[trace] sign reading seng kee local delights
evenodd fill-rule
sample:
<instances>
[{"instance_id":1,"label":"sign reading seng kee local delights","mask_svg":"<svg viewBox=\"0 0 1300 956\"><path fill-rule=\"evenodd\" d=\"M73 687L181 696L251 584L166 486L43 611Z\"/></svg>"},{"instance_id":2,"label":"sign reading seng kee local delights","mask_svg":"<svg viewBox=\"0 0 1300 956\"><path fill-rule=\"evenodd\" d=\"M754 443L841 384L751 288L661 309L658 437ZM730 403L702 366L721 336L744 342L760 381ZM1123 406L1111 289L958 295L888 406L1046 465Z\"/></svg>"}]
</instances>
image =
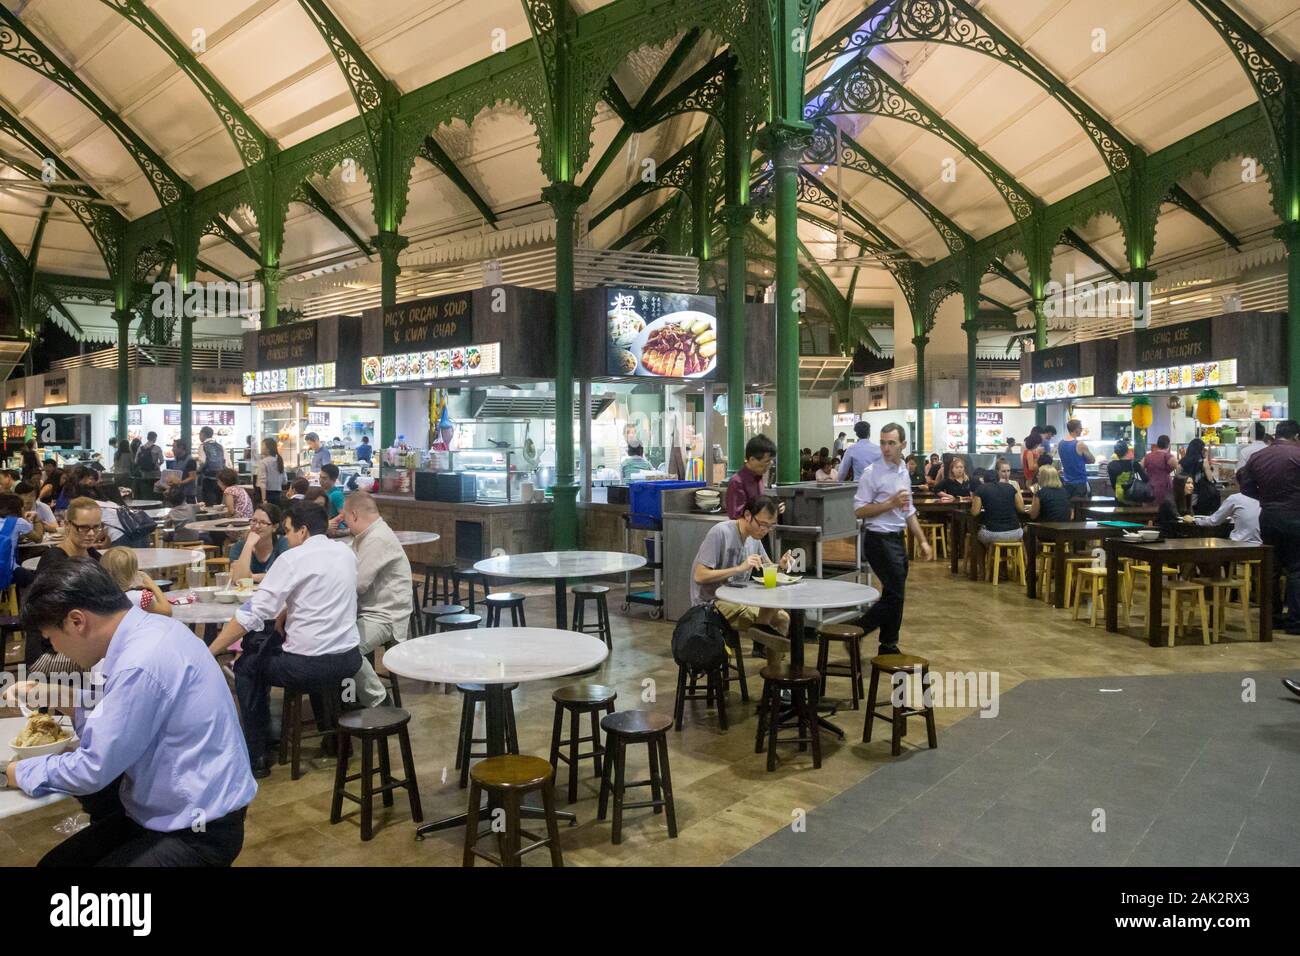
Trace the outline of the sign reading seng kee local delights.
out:
<instances>
[{"instance_id":1,"label":"sign reading seng kee local delights","mask_svg":"<svg viewBox=\"0 0 1300 956\"><path fill-rule=\"evenodd\" d=\"M258 368L264 370L317 364L318 325L315 319L288 324L267 330L259 331L257 338Z\"/></svg>"},{"instance_id":2,"label":"sign reading seng kee local delights","mask_svg":"<svg viewBox=\"0 0 1300 956\"><path fill-rule=\"evenodd\" d=\"M470 345L473 341L473 293L468 291L399 304L383 313L383 338L382 355L393 355L427 351L437 348Z\"/></svg>"},{"instance_id":3,"label":"sign reading seng kee local delights","mask_svg":"<svg viewBox=\"0 0 1300 956\"><path fill-rule=\"evenodd\" d=\"M1211 319L1204 319L1176 325L1151 329L1135 329L1136 353L1136 367L1141 368L1193 364L1211 359Z\"/></svg>"}]
</instances>

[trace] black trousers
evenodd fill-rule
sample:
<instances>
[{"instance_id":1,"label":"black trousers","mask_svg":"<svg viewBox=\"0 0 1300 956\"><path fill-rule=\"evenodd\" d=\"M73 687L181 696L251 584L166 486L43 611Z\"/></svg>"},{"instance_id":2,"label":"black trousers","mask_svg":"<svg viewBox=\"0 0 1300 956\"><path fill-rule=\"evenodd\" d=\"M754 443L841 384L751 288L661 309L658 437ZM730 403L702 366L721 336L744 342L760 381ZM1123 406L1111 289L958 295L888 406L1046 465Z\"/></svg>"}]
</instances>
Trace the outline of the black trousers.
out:
<instances>
[{"instance_id":1,"label":"black trousers","mask_svg":"<svg viewBox=\"0 0 1300 956\"><path fill-rule=\"evenodd\" d=\"M215 474L201 474L199 479L200 489L200 497L203 503L209 505L215 505L220 503L222 499L222 494Z\"/></svg>"},{"instance_id":2,"label":"black trousers","mask_svg":"<svg viewBox=\"0 0 1300 956\"><path fill-rule=\"evenodd\" d=\"M242 808L214 821L208 821L200 833L188 828L167 832L149 830L129 818L126 814L119 797L120 777L108 787L81 799L82 806L90 815L91 823L48 852L39 862L40 867L132 866L143 867L226 867L232 864L242 849L246 808Z\"/></svg>"},{"instance_id":3,"label":"black trousers","mask_svg":"<svg viewBox=\"0 0 1300 956\"><path fill-rule=\"evenodd\" d=\"M270 729L270 687L294 686L310 690L314 714L319 722L325 711L323 694L330 693L340 698L341 682L354 676L360 668L362 659L359 648L340 653L312 656L284 653L280 636L259 632L244 637L242 654L234 666L236 695L241 709L244 734L251 761L255 763L265 757Z\"/></svg>"},{"instance_id":4,"label":"black trousers","mask_svg":"<svg viewBox=\"0 0 1300 956\"><path fill-rule=\"evenodd\" d=\"M1274 594L1279 594L1276 586L1278 577L1285 571L1287 579L1285 595L1285 604L1289 618L1288 626L1300 625L1300 516L1266 508L1261 510L1260 524L1262 541L1275 549L1274 560Z\"/></svg>"},{"instance_id":5,"label":"black trousers","mask_svg":"<svg viewBox=\"0 0 1300 956\"><path fill-rule=\"evenodd\" d=\"M876 628L880 630L879 641L882 646L898 644L903 614L906 582L909 565L902 532L884 533L864 529L862 537L863 556L879 581L882 597L859 619L859 624L867 633Z\"/></svg>"},{"instance_id":6,"label":"black trousers","mask_svg":"<svg viewBox=\"0 0 1300 956\"><path fill-rule=\"evenodd\" d=\"M1081 483L1065 483L1064 486L1069 497L1073 498L1077 497L1084 498L1090 497L1090 485L1086 482Z\"/></svg>"}]
</instances>

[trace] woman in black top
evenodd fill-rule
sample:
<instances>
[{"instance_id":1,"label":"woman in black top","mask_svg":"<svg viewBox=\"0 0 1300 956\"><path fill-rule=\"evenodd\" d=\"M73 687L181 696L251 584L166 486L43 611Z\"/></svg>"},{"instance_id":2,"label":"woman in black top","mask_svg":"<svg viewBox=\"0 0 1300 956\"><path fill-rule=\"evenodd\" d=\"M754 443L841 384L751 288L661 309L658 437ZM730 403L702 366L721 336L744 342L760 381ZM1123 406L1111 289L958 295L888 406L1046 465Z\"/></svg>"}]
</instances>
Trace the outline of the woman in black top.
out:
<instances>
[{"instance_id":1,"label":"woman in black top","mask_svg":"<svg viewBox=\"0 0 1300 956\"><path fill-rule=\"evenodd\" d=\"M975 491L972 503L972 514L981 518L981 525L977 537L981 543L987 545L995 541L1008 541L1021 540L1024 534L1017 515L1027 510L1017 487L1010 483L1010 465L1004 460L998 463L998 481L981 484Z\"/></svg>"},{"instance_id":2,"label":"woman in black top","mask_svg":"<svg viewBox=\"0 0 1300 956\"><path fill-rule=\"evenodd\" d=\"M1072 507L1068 492L1063 488L1059 473L1054 466L1040 466L1037 472L1038 490L1030 507L1029 514L1033 520L1047 522L1068 522L1072 520Z\"/></svg>"},{"instance_id":3,"label":"woman in black top","mask_svg":"<svg viewBox=\"0 0 1300 956\"><path fill-rule=\"evenodd\" d=\"M936 486L936 490L942 495L946 495L952 498L969 498L972 493L971 482L967 474L965 459L954 456L949 466L949 474Z\"/></svg>"},{"instance_id":4,"label":"woman in black top","mask_svg":"<svg viewBox=\"0 0 1300 956\"><path fill-rule=\"evenodd\" d=\"M35 440L28 440L23 447L21 455L22 465L22 479L30 483L35 483L38 479L41 468L40 462L35 450Z\"/></svg>"}]
</instances>

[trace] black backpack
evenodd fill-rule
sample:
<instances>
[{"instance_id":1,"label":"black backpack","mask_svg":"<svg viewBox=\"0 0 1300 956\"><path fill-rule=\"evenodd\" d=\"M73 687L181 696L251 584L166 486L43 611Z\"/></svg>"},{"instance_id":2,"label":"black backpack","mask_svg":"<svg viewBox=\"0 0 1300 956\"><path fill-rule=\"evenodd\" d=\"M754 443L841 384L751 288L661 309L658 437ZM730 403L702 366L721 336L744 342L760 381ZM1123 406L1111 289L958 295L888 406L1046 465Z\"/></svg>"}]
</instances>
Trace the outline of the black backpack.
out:
<instances>
[{"instance_id":1,"label":"black backpack","mask_svg":"<svg viewBox=\"0 0 1300 956\"><path fill-rule=\"evenodd\" d=\"M122 507L117 509L118 522L123 536L114 544L126 547L148 547L157 525L156 520L141 510Z\"/></svg>"},{"instance_id":2,"label":"black backpack","mask_svg":"<svg viewBox=\"0 0 1300 956\"><path fill-rule=\"evenodd\" d=\"M146 445L142 444L137 450L135 457L135 465L138 470L142 472L152 472L156 470L156 463L152 450L154 446Z\"/></svg>"},{"instance_id":3,"label":"black backpack","mask_svg":"<svg viewBox=\"0 0 1300 956\"><path fill-rule=\"evenodd\" d=\"M725 665L727 661L727 642L732 632L724 616L710 603L692 607L680 618L674 630L671 644L674 661L689 668L692 672L699 673Z\"/></svg>"}]
</instances>

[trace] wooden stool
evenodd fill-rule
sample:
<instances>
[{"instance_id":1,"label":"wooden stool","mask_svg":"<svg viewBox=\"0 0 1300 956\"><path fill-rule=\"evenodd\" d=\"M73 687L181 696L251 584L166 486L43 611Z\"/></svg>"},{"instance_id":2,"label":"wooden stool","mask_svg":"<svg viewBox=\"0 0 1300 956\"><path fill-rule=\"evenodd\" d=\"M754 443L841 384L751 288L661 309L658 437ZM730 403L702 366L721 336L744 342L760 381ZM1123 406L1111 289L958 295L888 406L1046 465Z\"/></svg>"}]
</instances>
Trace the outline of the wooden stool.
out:
<instances>
[{"instance_id":1,"label":"wooden stool","mask_svg":"<svg viewBox=\"0 0 1300 956\"><path fill-rule=\"evenodd\" d=\"M891 723L892 730L891 752L895 757L901 754L901 738L906 735L906 720L912 716L925 716L929 747L937 749L937 735L935 727L933 707L923 697L920 708L906 702L897 706L893 700L893 675L901 673L909 675L919 674L924 693L928 671L928 661L920 657L903 654L890 654L875 656L871 661L871 674L867 700L867 713L863 735L863 742L870 742L873 728L873 721L877 719ZM890 697L882 701L877 698L880 677L882 673L890 675ZM879 712L887 707L893 709L889 715Z\"/></svg>"},{"instance_id":2,"label":"wooden stool","mask_svg":"<svg viewBox=\"0 0 1300 956\"><path fill-rule=\"evenodd\" d=\"M947 525L942 522L921 522L919 526L924 534L928 537L932 550L933 556L937 559L942 549L943 557L948 558L948 548Z\"/></svg>"},{"instance_id":3,"label":"wooden stool","mask_svg":"<svg viewBox=\"0 0 1300 956\"><path fill-rule=\"evenodd\" d=\"M821 767L820 727L818 723L816 707L822 677L816 670L784 664L774 666L769 664L760 671L764 684L758 714L755 753L762 753L766 736L767 771L774 772L777 760L776 749L779 744L797 744L801 753L811 745L814 770ZM794 717L783 722L781 716L781 691L789 691ZM779 729L797 727L797 737L779 738Z\"/></svg>"},{"instance_id":4,"label":"wooden stool","mask_svg":"<svg viewBox=\"0 0 1300 956\"><path fill-rule=\"evenodd\" d=\"M1090 555L1072 557L1067 554L1064 561L1065 571L1064 592L1067 602L1073 590L1073 581L1074 573L1080 568L1091 567L1096 564L1096 559Z\"/></svg>"},{"instance_id":5,"label":"wooden stool","mask_svg":"<svg viewBox=\"0 0 1300 956\"><path fill-rule=\"evenodd\" d=\"M989 568L988 572L994 586L999 586L1000 567L1004 558L1007 562L1008 578L1014 575L1018 569L1022 585L1025 584L1025 573L1023 545L1021 541L993 541L990 546Z\"/></svg>"},{"instance_id":6,"label":"wooden stool","mask_svg":"<svg viewBox=\"0 0 1300 956\"><path fill-rule=\"evenodd\" d=\"M1039 579L1038 598L1047 603L1051 602L1052 585L1054 576L1054 557L1056 542L1055 541L1040 542L1040 552L1036 557Z\"/></svg>"},{"instance_id":7,"label":"wooden stool","mask_svg":"<svg viewBox=\"0 0 1300 956\"><path fill-rule=\"evenodd\" d=\"M463 859L463 866L472 867L477 856L501 867L520 867L523 855L544 846L549 847L552 865L558 867L563 866L552 783L553 773L551 765L541 758L529 755L507 755L488 758L474 768L469 796ZM478 829L482 794L485 789L491 799L495 797L505 812L505 829L497 834L500 856L494 856L475 848L481 835ZM544 840L522 829L520 818L521 798L536 789L541 791L548 835ZM521 839L524 835L534 842L521 848Z\"/></svg>"},{"instance_id":8,"label":"wooden stool","mask_svg":"<svg viewBox=\"0 0 1300 956\"><path fill-rule=\"evenodd\" d=\"M1092 566L1079 568L1076 572L1074 578L1075 589L1070 598L1070 605L1073 609L1072 620L1078 621L1085 590L1089 596L1090 604L1090 613L1089 620L1090 626L1096 627L1097 614L1099 607L1105 598L1106 590L1107 570L1103 567Z\"/></svg>"},{"instance_id":9,"label":"wooden stool","mask_svg":"<svg viewBox=\"0 0 1300 956\"><path fill-rule=\"evenodd\" d=\"M406 788L413 821L421 823L423 816L407 727L411 717L407 711L393 707L375 707L349 712L341 717L337 726L338 752L334 790L330 819L331 824L339 824L344 797L361 805L361 839L368 842L372 837L373 796L379 792L385 807L394 805L393 789ZM396 735L405 773L403 779L394 779L391 774L388 738ZM361 745L361 769L358 774L347 774L353 736L359 737ZM346 790L346 783L360 779L361 793L359 797ZM378 745L379 767L373 767L373 748ZM380 787L374 788L374 773L380 774Z\"/></svg>"},{"instance_id":10,"label":"wooden stool","mask_svg":"<svg viewBox=\"0 0 1300 956\"><path fill-rule=\"evenodd\" d=\"M857 625L825 624L818 628L818 650L817 669L821 676L820 696L825 698L827 691L827 677L832 676L849 677L851 692L851 706L853 710L859 709L859 701L863 695L863 673L860 652L860 644L865 632ZM848 661L833 662L829 661L829 649L832 642L845 644L848 652Z\"/></svg>"},{"instance_id":11,"label":"wooden stool","mask_svg":"<svg viewBox=\"0 0 1300 956\"><path fill-rule=\"evenodd\" d=\"M1211 644L1211 632L1208 620L1208 614L1203 585L1195 582L1179 582L1165 585L1165 590L1169 595L1169 624L1167 646L1173 647L1175 643L1175 632L1186 630L1183 618L1194 598L1200 614L1203 640L1206 645Z\"/></svg>"},{"instance_id":12,"label":"wooden stool","mask_svg":"<svg viewBox=\"0 0 1300 956\"><path fill-rule=\"evenodd\" d=\"M527 626L524 610L525 595L519 592L499 591L485 597L484 602L487 609L486 627L499 627L501 616L503 610L508 610L510 614L511 626L516 627Z\"/></svg>"},{"instance_id":13,"label":"wooden stool","mask_svg":"<svg viewBox=\"0 0 1300 956\"><path fill-rule=\"evenodd\" d=\"M486 702L486 690L483 684L456 684L457 689L462 695L462 710L455 766L460 772L459 788L464 789L467 785L470 773L470 760L489 756L486 751L474 752L473 744L487 742L487 738L474 738L473 733L478 704ZM518 754L519 748L512 694L518 683L505 684L506 698L505 725L507 753Z\"/></svg>"},{"instance_id":14,"label":"wooden stool","mask_svg":"<svg viewBox=\"0 0 1300 956\"><path fill-rule=\"evenodd\" d=\"M335 684L328 687L311 689L295 686L283 688L283 703L278 760L279 765L291 762L291 779L296 780L301 776L300 769L301 744L304 739L329 738L335 734L341 703L340 685ZM302 696L315 694L321 702L321 713L312 713L316 730L303 734L303 728L306 722L302 716Z\"/></svg>"},{"instance_id":15,"label":"wooden stool","mask_svg":"<svg viewBox=\"0 0 1300 956\"><path fill-rule=\"evenodd\" d=\"M577 684L562 688L553 693L552 698L556 705L550 751L550 764L554 768L557 780L560 760L569 765L568 803L577 801L577 784L580 760L591 758L594 762L595 776L600 779L603 775L603 762L606 750L601 741L599 726L599 714L613 714L617 692L611 688L596 684ZM591 736L583 737L580 733L581 716L590 714ZM562 739L564 717L567 712L570 717L570 737ZM585 753L579 753L579 744L592 742L592 751Z\"/></svg>"},{"instance_id":16,"label":"wooden stool","mask_svg":"<svg viewBox=\"0 0 1300 956\"><path fill-rule=\"evenodd\" d=\"M453 575L456 569L451 563L440 565L424 565L423 570L422 593L421 604L439 603L446 604L459 603L452 600L453 588Z\"/></svg>"},{"instance_id":17,"label":"wooden stool","mask_svg":"<svg viewBox=\"0 0 1300 956\"><path fill-rule=\"evenodd\" d=\"M435 633L439 633L477 628L483 619L479 615L472 613L456 613L435 617Z\"/></svg>"},{"instance_id":18,"label":"wooden stool","mask_svg":"<svg viewBox=\"0 0 1300 956\"><path fill-rule=\"evenodd\" d=\"M607 607L607 596L611 589L607 586L591 584L575 585L571 590L574 600L574 604L571 630L583 633L593 634L603 640L609 649L613 649L612 636ZM595 602L595 622L587 623L585 619L585 609L588 602Z\"/></svg>"},{"instance_id":19,"label":"wooden stool","mask_svg":"<svg viewBox=\"0 0 1300 956\"><path fill-rule=\"evenodd\" d=\"M437 632L436 622L439 617L462 614L466 613L466 609L463 605L455 604L427 604L422 607L420 612L424 620L424 632Z\"/></svg>"},{"instance_id":20,"label":"wooden stool","mask_svg":"<svg viewBox=\"0 0 1300 956\"><path fill-rule=\"evenodd\" d=\"M481 587L483 592L483 599L487 598L489 591L487 580L481 572L473 569L455 569L452 573L452 594L450 603L460 603L460 589L462 582L466 585L468 593L468 606L470 613L476 613L475 586Z\"/></svg>"},{"instance_id":21,"label":"wooden stool","mask_svg":"<svg viewBox=\"0 0 1300 956\"><path fill-rule=\"evenodd\" d=\"M685 702L689 700L704 700L707 707L716 705L718 712L720 729L726 731L728 727L726 708L729 663L725 663L704 671L692 671L685 663L679 663L678 675L674 707L674 726L676 731L682 731ZM706 686L702 691L697 688L697 681L702 675L706 681Z\"/></svg>"},{"instance_id":22,"label":"wooden stool","mask_svg":"<svg viewBox=\"0 0 1300 956\"><path fill-rule=\"evenodd\" d=\"M1131 561L1125 569L1124 590L1125 612L1126 626L1131 620L1134 594L1138 584L1142 583L1148 595L1150 586L1150 565L1144 562ZM1177 578L1180 569L1166 566L1161 570L1164 576Z\"/></svg>"},{"instance_id":23,"label":"wooden stool","mask_svg":"<svg viewBox=\"0 0 1300 956\"><path fill-rule=\"evenodd\" d=\"M676 838L677 834L667 743L667 731L672 725L671 719L650 711L632 710L611 714L602 719L601 727L606 734L607 755L604 764L598 809L598 820L606 819L610 794L614 797L612 841L615 846L621 842L623 810L651 807L655 814L666 812L669 837ZM626 750L629 743L646 743L649 756L649 780L626 783ZM625 802L626 790L646 786L651 788L652 800L632 803Z\"/></svg>"},{"instance_id":24,"label":"wooden stool","mask_svg":"<svg viewBox=\"0 0 1300 956\"><path fill-rule=\"evenodd\" d=\"M1227 607L1232 603L1230 599L1232 590L1238 591L1240 609L1243 616L1243 627L1248 640L1253 640L1251 624L1250 589L1249 577L1228 577L1226 578L1196 578L1193 582L1211 589L1212 599L1211 611L1212 631L1212 641L1219 642L1222 638ZM1245 574L1250 575L1248 566Z\"/></svg>"}]
</instances>

